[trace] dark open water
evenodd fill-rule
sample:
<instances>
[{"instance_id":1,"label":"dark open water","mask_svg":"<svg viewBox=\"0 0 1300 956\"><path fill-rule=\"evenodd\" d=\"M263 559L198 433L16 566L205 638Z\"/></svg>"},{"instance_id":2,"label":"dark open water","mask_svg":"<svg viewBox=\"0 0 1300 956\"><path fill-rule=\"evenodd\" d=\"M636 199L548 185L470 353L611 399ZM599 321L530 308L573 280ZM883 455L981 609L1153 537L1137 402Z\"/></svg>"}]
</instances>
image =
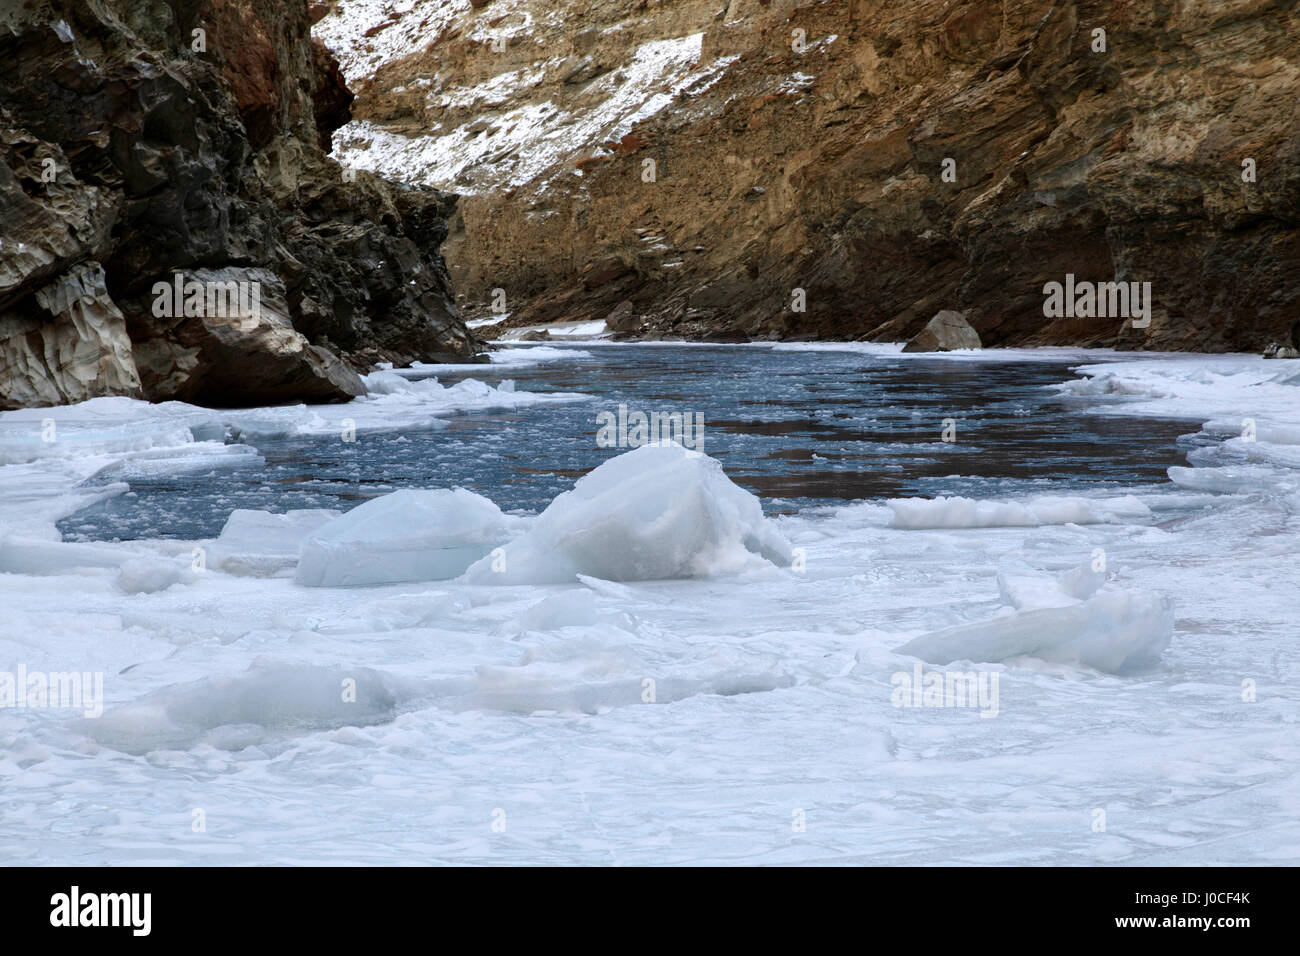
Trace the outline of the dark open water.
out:
<instances>
[{"instance_id":1,"label":"dark open water","mask_svg":"<svg viewBox=\"0 0 1300 956\"><path fill-rule=\"evenodd\" d=\"M590 356L529 366L442 373L443 385L474 376L495 385L508 376L526 391L580 391L594 400L525 408L514 414L471 414L450 418L446 428L362 435L351 445L331 437L257 442L265 468L132 479L132 495L111 499L60 523L67 540L215 536L233 508L280 510L325 507L346 509L370 497L405 487L467 487L491 498L503 508L539 511L583 474L620 450L596 447L596 413L626 403L631 409L704 413L704 452L719 459L732 479L760 496L770 513L859 499L948 495L990 497L1029 492L1059 494L1164 481L1167 466L1185 462L1175 438L1194 429L1187 422L1086 415L1079 399L1064 398L1044 387L1071 378L1069 363L908 359L829 351L788 351L720 346L627 346L590 348ZM944 418L956 419L956 442L941 441Z\"/></svg>"}]
</instances>

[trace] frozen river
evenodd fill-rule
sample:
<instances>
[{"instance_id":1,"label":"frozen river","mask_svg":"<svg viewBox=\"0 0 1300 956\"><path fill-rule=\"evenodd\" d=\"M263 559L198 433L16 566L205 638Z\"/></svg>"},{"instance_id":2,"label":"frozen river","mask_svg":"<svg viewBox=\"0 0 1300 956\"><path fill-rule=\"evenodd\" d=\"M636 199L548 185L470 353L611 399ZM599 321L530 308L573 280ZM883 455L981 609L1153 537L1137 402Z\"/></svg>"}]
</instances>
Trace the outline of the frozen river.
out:
<instances>
[{"instance_id":1,"label":"frozen river","mask_svg":"<svg viewBox=\"0 0 1300 956\"><path fill-rule=\"evenodd\" d=\"M593 343L498 352L494 366L419 369L371 375L372 397L342 406L218 411L116 400L0 414L0 699L6 674L98 674L104 699L0 708L0 838L6 863L1295 863L1300 856L1300 363L1235 356L1158 356L1057 350L906 357L890 346L616 346ZM295 578L297 532L253 516L242 535L220 535L232 511L344 511L395 491L463 487L500 505L504 550L519 573L350 587L308 587ZM538 515L577 480L629 448L599 446L597 415L620 408L703 416L703 459L636 452L642 478L603 468L586 481L603 493ZM692 578L638 581L626 574L628 548L654 567L690 567ZM376 523L354 563L387 573L382 535L405 532ZM670 553L707 524L691 554Z\"/></svg>"}]
</instances>

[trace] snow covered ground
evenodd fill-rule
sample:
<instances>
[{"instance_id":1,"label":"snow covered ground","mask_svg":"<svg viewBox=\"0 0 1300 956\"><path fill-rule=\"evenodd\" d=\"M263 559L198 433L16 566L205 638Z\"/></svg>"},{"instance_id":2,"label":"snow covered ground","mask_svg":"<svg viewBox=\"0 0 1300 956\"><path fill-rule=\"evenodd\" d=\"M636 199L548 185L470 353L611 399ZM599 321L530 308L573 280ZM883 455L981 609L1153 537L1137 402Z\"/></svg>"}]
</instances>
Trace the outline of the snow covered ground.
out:
<instances>
[{"instance_id":1,"label":"snow covered ground","mask_svg":"<svg viewBox=\"0 0 1300 956\"><path fill-rule=\"evenodd\" d=\"M1081 356L1081 376L1058 387L1085 408L1116 415L1188 418L1190 460L1163 486L1117 495L1041 495L1020 500L869 501L771 518L710 459L675 449L643 449L609 461L539 516L501 519L484 503L432 499L418 527L315 513L284 519L244 512L217 541L60 542L53 522L102 496L126 493L133 474L257 467L259 436L395 429L472 410L582 399L375 372L370 397L343 406L223 411L115 400L0 414L0 703L20 672L38 688L51 672L102 675L102 700L87 679L77 705L0 708L0 834L7 863L1117 863L1121 864L1294 863L1300 858L1300 363L1231 356ZM295 581L296 547L314 536L335 548L353 545L371 580L391 572L398 547L418 549L432 578L491 547L466 576L359 587L305 586ZM577 349L538 347L534 360L563 361ZM642 581L645 569L681 577Z\"/></svg>"}]
</instances>

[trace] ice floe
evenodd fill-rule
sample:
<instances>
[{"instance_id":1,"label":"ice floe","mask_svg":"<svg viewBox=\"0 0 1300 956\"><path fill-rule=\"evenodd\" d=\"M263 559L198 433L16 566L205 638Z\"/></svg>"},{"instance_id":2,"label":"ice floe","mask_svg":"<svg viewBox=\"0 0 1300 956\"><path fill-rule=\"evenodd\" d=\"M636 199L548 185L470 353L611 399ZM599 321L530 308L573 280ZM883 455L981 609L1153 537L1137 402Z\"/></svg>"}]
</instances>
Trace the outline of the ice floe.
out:
<instances>
[{"instance_id":1,"label":"ice floe","mask_svg":"<svg viewBox=\"0 0 1300 956\"><path fill-rule=\"evenodd\" d=\"M314 587L358 586L447 579L461 575L470 565L506 541L519 524L519 520L506 515L491 501L466 489L404 490L370 500L311 532L302 543L295 579L298 584Z\"/></svg>"},{"instance_id":2,"label":"ice floe","mask_svg":"<svg viewBox=\"0 0 1300 956\"><path fill-rule=\"evenodd\" d=\"M1135 672L1154 666L1172 638L1174 627L1173 601L1166 596L1142 590L1101 591L1083 600L1041 592L1032 600L1019 595L1012 598L1023 608L982 621L954 626L917 637L897 649L899 653L914 656L933 664L947 665L956 661L999 662L1021 657L1035 657L1049 662L1081 665L1113 673Z\"/></svg>"},{"instance_id":3,"label":"ice floe","mask_svg":"<svg viewBox=\"0 0 1300 956\"><path fill-rule=\"evenodd\" d=\"M221 532L206 548L205 559L207 567L231 574L262 577L296 567L303 540L340 516L341 512L331 509L301 509L280 513L243 509L238 509L232 512Z\"/></svg>"},{"instance_id":4,"label":"ice floe","mask_svg":"<svg viewBox=\"0 0 1300 956\"><path fill-rule=\"evenodd\" d=\"M1044 497L1023 501L1006 501L976 500L960 497L940 497L932 499L894 499L885 503L893 512L892 526L898 528L925 529L946 529L1044 525L1074 523L1087 524L1149 518L1151 509L1133 495L1104 500L1075 497Z\"/></svg>"},{"instance_id":5,"label":"ice floe","mask_svg":"<svg viewBox=\"0 0 1300 956\"><path fill-rule=\"evenodd\" d=\"M727 478L718 461L673 443L646 445L609 460L578 481L574 489L557 497L525 534L507 544L499 557L488 556L468 569L465 580L477 584L550 584L572 582L581 574L619 582L697 577L736 572L763 562L789 567L792 547L764 516L759 500Z\"/></svg>"},{"instance_id":6,"label":"ice floe","mask_svg":"<svg viewBox=\"0 0 1300 956\"><path fill-rule=\"evenodd\" d=\"M363 726L393 719L398 693L390 677L369 668L345 668L263 661L256 661L244 674L210 677L182 684L163 687L131 703L110 708L101 718L86 724L88 733L99 742L131 754L189 748L201 742L220 750L240 750L259 743L272 731L304 732L347 726Z\"/></svg>"}]
</instances>

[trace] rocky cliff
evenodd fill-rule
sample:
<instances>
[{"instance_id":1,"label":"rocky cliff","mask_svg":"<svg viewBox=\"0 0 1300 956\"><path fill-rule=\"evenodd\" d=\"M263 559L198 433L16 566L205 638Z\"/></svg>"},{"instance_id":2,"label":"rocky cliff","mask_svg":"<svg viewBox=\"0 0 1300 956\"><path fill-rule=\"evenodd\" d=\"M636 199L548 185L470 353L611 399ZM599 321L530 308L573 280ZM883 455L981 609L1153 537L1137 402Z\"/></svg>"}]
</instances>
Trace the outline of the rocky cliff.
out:
<instances>
[{"instance_id":1,"label":"rocky cliff","mask_svg":"<svg viewBox=\"0 0 1300 956\"><path fill-rule=\"evenodd\" d=\"M358 92L353 122L338 133L336 153L351 162L463 192L446 250L462 305L482 308L501 289L513 323L616 316L617 327L655 337L904 339L942 309L962 311L986 344L1069 344L1168 349L1253 350L1285 337L1300 308L1300 17L1295 0L682 0L337 0L321 3L317 34L341 54L344 72ZM1120 303L1045 315L1046 284L1150 283L1150 316L1134 323Z\"/></svg>"},{"instance_id":2,"label":"rocky cliff","mask_svg":"<svg viewBox=\"0 0 1300 956\"><path fill-rule=\"evenodd\" d=\"M455 198L431 188L398 185L367 173L349 174L327 155L332 131L348 120L351 98L333 56L311 37L307 0L3 0L0 4L0 408L64 403L110 393L220 405L342 400L365 391L357 373L378 361L469 359L479 348L459 317L438 250Z\"/></svg>"}]
</instances>

